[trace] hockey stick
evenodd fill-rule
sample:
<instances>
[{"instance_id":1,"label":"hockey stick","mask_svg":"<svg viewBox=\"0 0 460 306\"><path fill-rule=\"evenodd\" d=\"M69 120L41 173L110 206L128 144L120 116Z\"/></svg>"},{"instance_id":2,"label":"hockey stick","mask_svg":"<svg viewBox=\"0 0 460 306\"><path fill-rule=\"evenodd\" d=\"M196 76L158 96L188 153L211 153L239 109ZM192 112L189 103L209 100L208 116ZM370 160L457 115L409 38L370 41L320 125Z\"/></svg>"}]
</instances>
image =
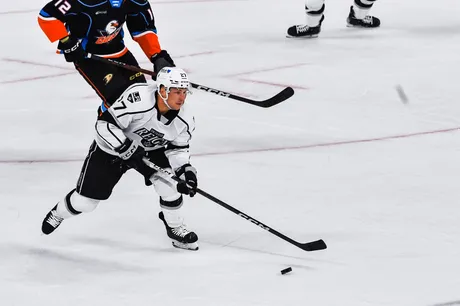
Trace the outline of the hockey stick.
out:
<instances>
[{"instance_id":1,"label":"hockey stick","mask_svg":"<svg viewBox=\"0 0 460 306\"><path fill-rule=\"evenodd\" d=\"M287 87L277 94L269 99L260 101L254 100L233 94L213 88L208 87L195 83L191 83L192 87L209 93L243 102L264 108L268 108L278 104L284 101L294 95L294 91L291 87ZM147 75L156 76L155 72L141 68L111 59L101 57L88 53L87 58L125 68L125 69L137 72L141 72Z\"/></svg>"},{"instance_id":2,"label":"hockey stick","mask_svg":"<svg viewBox=\"0 0 460 306\"><path fill-rule=\"evenodd\" d=\"M258 226L276 236L300 248L305 251L314 251L326 249L327 247L326 243L322 239L310 242L305 243L301 243L294 240L281 233L235 208L202 190L197 187L197 193L221 206ZM182 181L179 178L169 171L158 166L145 157L144 162L151 168L168 176L178 182Z\"/></svg>"}]
</instances>

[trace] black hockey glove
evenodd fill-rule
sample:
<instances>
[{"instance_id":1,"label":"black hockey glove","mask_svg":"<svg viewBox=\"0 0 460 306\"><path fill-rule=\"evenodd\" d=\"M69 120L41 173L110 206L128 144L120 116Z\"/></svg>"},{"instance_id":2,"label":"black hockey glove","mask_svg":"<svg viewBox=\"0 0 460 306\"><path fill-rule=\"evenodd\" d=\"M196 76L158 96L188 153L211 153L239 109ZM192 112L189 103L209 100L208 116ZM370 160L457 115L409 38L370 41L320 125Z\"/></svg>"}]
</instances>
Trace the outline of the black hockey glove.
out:
<instances>
[{"instance_id":1,"label":"black hockey glove","mask_svg":"<svg viewBox=\"0 0 460 306\"><path fill-rule=\"evenodd\" d=\"M154 72L158 73L162 68L167 67L175 67L174 61L172 59L166 50L163 50L158 53L153 55L150 59L154 66ZM153 78L152 79L156 80L156 75L151 77Z\"/></svg>"},{"instance_id":2,"label":"black hockey glove","mask_svg":"<svg viewBox=\"0 0 460 306\"><path fill-rule=\"evenodd\" d=\"M150 178L156 171L149 167L144 163L143 158L146 156L144 148L131 140L131 139L127 138L123 144L119 147L114 150L119 154L119 156L129 167L134 169L144 176L145 180L145 184L148 186L152 185Z\"/></svg>"},{"instance_id":3,"label":"black hockey glove","mask_svg":"<svg viewBox=\"0 0 460 306\"><path fill-rule=\"evenodd\" d=\"M176 171L176 176L182 180L177 185L177 191L180 193L188 195L192 197L196 194L197 188L197 178L196 173L197 173L195 168L189 164L185 164Z\"/></svg>"},{"instance_id":4,"label":"black hockey glove","mask_svg":"<svg viewBox=\"0 0 460 306\"><path fill-rule=\"evenodd\" d=\"M59 51L60 49L64 55L66 61L69 62L73 62L77 63L80 61L84 60L86 57L86 53L83 49L79 40L74 38L70 36L67 36L59 41L58 47Z\"/></svg>"}]
</instances>

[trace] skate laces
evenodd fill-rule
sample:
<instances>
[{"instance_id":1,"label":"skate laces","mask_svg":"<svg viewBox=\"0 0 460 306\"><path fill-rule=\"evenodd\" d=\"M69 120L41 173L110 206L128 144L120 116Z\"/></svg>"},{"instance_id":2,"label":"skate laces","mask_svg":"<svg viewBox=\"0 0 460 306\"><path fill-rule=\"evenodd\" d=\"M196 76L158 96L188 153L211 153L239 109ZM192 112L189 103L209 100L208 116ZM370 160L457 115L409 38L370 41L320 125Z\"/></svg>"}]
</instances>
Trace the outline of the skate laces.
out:
<instances>
[{"instance_id":1,"label":"skate laces","mask_svg":"<svg viewBox=\"0 0 460 306\"><path fill-rule=\"evenodd\" d=\"M48 223L52 226L55 227L59 225L63 220L64 219L56 214L58 213L54 210L53 210L50 215L46 221Z\"/></svg>"},{"instance_id":2,"label":"skate laces","mask_svg":"<svg viewBox=\"0 0 460 306\"><path fill-rule=\"evenodd\" d=\"M308 31L309 27L308 25L297 25L296 28L297 33L303 33Z\"/></svg>"},{"instance_id":3,"label":"skate laces","mask_svg":"<svg viewBox=\"0 0 460 306\"><path fill-rule=\"evenodd\" d=\"M373 24L373 17L369 15L367 15L363 20L364 23L369 24Z\"/></svg>"},{"instance_id":4,"label":"skate laces","mask_svg":"<svg viewBox=\"0 0 460 306\"><path fill-rule=\"evenodd\" d=\"M183 224L179 226L174 228L171 228L172 233L177 236L184 237L189 233L191 232L187 229L185 224Z\"/></svg>"}]
</instances>

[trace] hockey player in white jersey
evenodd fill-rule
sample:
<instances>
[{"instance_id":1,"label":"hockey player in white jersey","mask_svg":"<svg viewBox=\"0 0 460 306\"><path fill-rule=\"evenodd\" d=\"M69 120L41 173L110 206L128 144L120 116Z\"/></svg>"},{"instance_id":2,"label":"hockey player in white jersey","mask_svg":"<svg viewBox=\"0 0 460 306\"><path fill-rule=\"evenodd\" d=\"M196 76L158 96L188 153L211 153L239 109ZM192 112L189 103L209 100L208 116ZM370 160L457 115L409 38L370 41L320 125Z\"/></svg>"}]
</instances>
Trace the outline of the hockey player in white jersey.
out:
<instances>
[{"instance_id":1,"label":"hockey player in white jersey","mask_svg":"<svg viewBox=\"0 0 460 306\"><path fill-rule=\"evenodd\" d=\"M321 30L321 26L324 19L325 0L305 0L306 24L294 25L287 29L287 37L292 38L311 38L318 37ZM376 17L369 15L369 12L376 0L353 0L354 2L350 9L349 15L346 20L348 27L369 28L375 28L380 26L380 20Z\"/></svg>"},{"instance_id":2,"label":"hockey player in white jersey","mask_svg":"<svg viewBox=\"0 0 460 306\"><path fill-rule=\"evenodd\" d=\"M182 193L194 197L197 187L196 169L190 164L189 142L194 130L194 118L187 110L184 104L189 90L189 80L187 75L182 69L166 67L158 72L156 86L140 83L130 85L108 110L100 115L95 126L96 132L94 141L85 160L75 189L71 190L46 216L42 224L42 233L49 235L66 219L79 214L93 211L101 201L109 198L114 187L127 170L135 169L145 177L146 185L153 185L160 198L161 211L159 217L165 225L167 234L175 247L194 250L198 250L197 235L185 226L181 212L183 201ZM144 163L143 158L147 158L160 167L172 169L183 182L176 183L156 172Z\"/></svg>"}]
</instances>

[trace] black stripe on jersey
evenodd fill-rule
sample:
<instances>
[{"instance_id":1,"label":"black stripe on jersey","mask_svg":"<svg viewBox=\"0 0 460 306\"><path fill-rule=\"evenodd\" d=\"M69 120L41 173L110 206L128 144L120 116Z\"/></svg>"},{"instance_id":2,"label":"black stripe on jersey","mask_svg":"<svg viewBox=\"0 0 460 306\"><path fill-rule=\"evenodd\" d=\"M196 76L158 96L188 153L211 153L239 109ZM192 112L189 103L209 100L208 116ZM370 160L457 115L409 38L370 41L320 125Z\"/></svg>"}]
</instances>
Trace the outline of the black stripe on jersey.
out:
<instances>
[{"instance_id":1,"label":"black stripe on jersey","mask_svg":"<svg viewBox=\"0 0 460 306\"><path fill-rule=\"evenodd\" d=\"M177 116L179 112L178 110L171 110L167 111L164 115L163 113L163 117L164 117L169 121L165 124L168 125L177 117Z\"/></svg>"},{"instance_id":2,"label":"black stripe on jersey","mask_svg":"<svg viewBox=\"0 0 460 306\"><path fill-rule=\"evenodd\" d=\"M105 121L110 123L120 128L120 127L116 121L110 113L111 112L105 111L99 118L99 120Z\"/></svg>"},{"instance_id":3,"label":"black stripe on jersey","mask_svg":"<svg viewBox=\"0 0 460 306\"><path fill-rule=\"evenodd\" d=\"M190 128L188 124L182 117L178 116L176 117L181 120L187 127L187 132L189 135L190 140L192 137L190 130Z\"/></svg>"},{"instance_id":4,"label":"black stripe on jersey","mask_svg":"<svg viewBox=\"0 0 460 306\"><path fill-rule=\"evenodd\" d=\"M124 144L123 143L115 134L115 132L114 134L111 128L110 130L109 123L107 123L107 128L111 135L112 133L113 137L117 139L120 143L120 144Z\"/></svg>"},{"instance_id":5,"label":"black stripe on jersey","mask_svg":"<svg viewBox=\"0 0 460 306\"><path fill-rule=\"evenodd\" d=\"M101 135L98 129L98 126L96 122L95 128L98 136L107 144L113 148L118 147L116 146L115 146L106 139ZM109 132L122 144L121 140L113 133L109 127L109 123L108 122L106 127Z\"/></svg>"},{"instance_id":6,"label":"black stripe on jersey","mask_svg":"<svg viewBox=\"0 0 460 306\"><path fill-rule=\"evenodd\" d=\"M140 87L148 87L149 85L145 83L136 83L128 87L125 91L126 93L129 90L133 89L131 88Z\"/></svg>"},{"instance_id":7,"label":"black stripe on jersey","mask_svg":"<svg viewBox=\"0 0 460 306\"><path fill-rule=\"evenodd\" d=\"M113 107L114 110L118 110L125 109L127 108L125 103L124 101L120 101L120 102L122 105L123 106Z\"/></svg>"},{"instance_id":8,"label":"black stripe on jersey","mask_svg":"<svg viewBox=\"0 0 460 306\"><path fill-rule=\"evenodd\" d=\"M181 149L188 149L189 147L189 145L181 146L174 145L170 143L166 146L165 152L166 151Z\"/></svg>"},{"instance_id":9,"label":"black stripe on jersey","mask_svg":"<svg viewBox=\"0 0 460 306\"><path fill-rule=\"evenodd\" d=\"M107 122L107 129L120 143L121 144L123 143L111 130L108 125L109 123L121 129L120 127L111 114L107 111L103 113L102 114L98 120L102 121ZM97 123L96 125L96 129L97 133L102 140L110 146L114 148L115 146L112 144L100 134L98 129L97 128Z\"/></svg>"},{"instance_id":10,"label":"black stripe on jersey","mask_svg":"<svg viewBox=\"0 0 460 306\"><path fill-rule=\"evenodd\" d=\"M95 129L97 133L98 136L107 144L112 147L114 146L104 138L99 132L98 127L96 122L95 127Z\"/></svg>"}]
</instances>

